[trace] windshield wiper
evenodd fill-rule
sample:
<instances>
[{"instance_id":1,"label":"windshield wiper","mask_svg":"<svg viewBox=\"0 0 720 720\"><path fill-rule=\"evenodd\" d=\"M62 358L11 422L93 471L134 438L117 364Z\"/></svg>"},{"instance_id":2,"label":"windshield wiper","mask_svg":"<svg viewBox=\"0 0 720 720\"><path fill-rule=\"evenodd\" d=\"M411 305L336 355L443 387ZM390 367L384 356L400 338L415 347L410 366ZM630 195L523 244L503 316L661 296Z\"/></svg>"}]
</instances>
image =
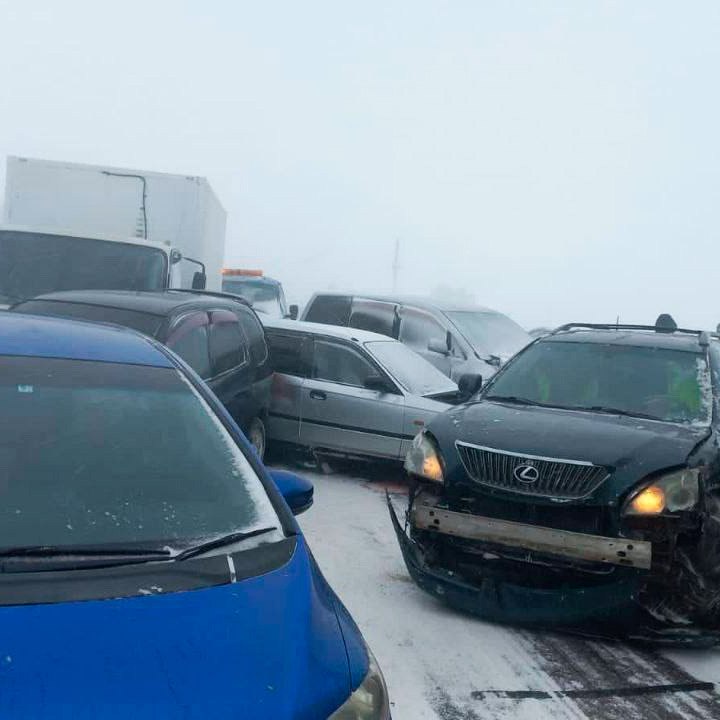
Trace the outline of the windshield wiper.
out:
<instances>
[{"instance_id":1,"label":"windshield wiper","mask_svg":"<svg viewBox=\"0 0 720 720\"><path fill-rule=\"evenodd\" d=\"M545 407L553 407L546 404L535 401L529 399L515 396L489 395L481 399L486 400L496 400L498 401L521 405Z\"/></svg>"},{"instance_id":2,"label":"windshield wiper","mask_svg":"<svg viewBox=\"0 0 720 720\"><path fill-rule=\"evenodd\" d=\"M273 526L249 531L239 531L220 536L186 549L175 555L174 560L184 560L199 555L216 548L237 543L250 538L276 530L277 528Z\"/></svg>"},{"instance_id":3,"label":"windshield wiper","mask_svg":"<svg viewBox=\"0 0 720 720\"><path fill-rule=\"evenodd\" d=\"M630 417L659 421L663 421L664 419L660 417L645 413L633 411L628 411L612 407L604 406L592 406L590 407L577 407L572 409L584 410L594 412Z\"/></svg>"},{"instance_id":4,"label":"windshield wiper","mask_svg":"<svg viewBox=\"0 0 720 720\"><path fill-rule=\"evenodd\" d=\"M120 558L131 557L157 559L164 559L171 556L171 551L159 548L133 548L124 546L120 547L86 546L77 545L69 546L24 546L5 548L0 549L0 558L16 558L20 557L37 558L56 558L61 557L78 558L115 557Z\"/></svg>"}]
</instances>

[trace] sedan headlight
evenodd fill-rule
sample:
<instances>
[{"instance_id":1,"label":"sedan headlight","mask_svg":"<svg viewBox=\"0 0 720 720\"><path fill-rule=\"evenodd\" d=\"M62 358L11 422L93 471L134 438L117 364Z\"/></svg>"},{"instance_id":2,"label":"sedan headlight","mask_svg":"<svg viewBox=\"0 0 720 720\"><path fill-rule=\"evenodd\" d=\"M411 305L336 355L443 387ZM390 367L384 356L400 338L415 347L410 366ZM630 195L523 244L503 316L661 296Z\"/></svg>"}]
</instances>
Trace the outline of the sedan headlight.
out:
<instances>
[{"instance_id":1,"label":"sedan headlight","mask_svg":"<svg viewBox=\"0 0 720 720\"><path fill-rule=\"evenodd\" d=\"M328 720L391 720L388 694L384 678L375 658L368 648L369 668L363 681L341 708L332 714Z\"/></svg>"},{"instance_id":2,"label":"sedan headlight","mask_svg":"<svg viewBox=\"0 0 720 720\"><path fill-rule=\"evenodd\" d=\"M434 482L441 483L444 481L442 465L440 455L433 441L423 432L420 432L414 439L405 459L404 467L409 473Z\"/></svg>"},{"instance_id":3,"label":"sedan headlight","mask_svg":"<svg viewBox=\"0 0 720 720\"><path fill-rule=\"evenodd\" d=\"M657 515L667 512L674 512L692 509L697 503L699 498L699 469L684 469L662 476L643 488L629 499L624 509L624 515L640 516Z\"/></svg>"}]
</instances>

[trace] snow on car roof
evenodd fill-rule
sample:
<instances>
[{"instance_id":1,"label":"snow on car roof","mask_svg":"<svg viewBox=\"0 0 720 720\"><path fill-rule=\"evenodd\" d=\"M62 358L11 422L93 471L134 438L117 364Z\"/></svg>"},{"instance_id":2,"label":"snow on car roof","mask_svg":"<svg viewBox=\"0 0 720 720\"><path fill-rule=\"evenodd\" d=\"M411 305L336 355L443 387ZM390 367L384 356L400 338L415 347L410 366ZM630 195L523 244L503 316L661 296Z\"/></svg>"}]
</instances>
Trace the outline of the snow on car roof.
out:
<instances>
[{"instance_id":1,"label":"snow on car roof","mask_svg":"<svg viewBox=\"0 0 720 720\"><path fill-rule=\"evenodd\" d=\"M4 312L0 314L0 355L13 356L55 358L165 367L173 367L172 362L153 341L129 329L67 319L36 316Z\"/></svg>"},{"instance_id":2,"label":"snow on car roof","mask_svg":"<svg viewBox=\"0 0 720 720\"><path fill-rule=\"evenodd\" d=\"M327 336L339 339L355 341L362 343L373 341L382 341L399 342L388 336L368 331L353 328L302 321L278 319L262 316L258 316L265 328L309 333Z\"/></svg>"}]
</instances>

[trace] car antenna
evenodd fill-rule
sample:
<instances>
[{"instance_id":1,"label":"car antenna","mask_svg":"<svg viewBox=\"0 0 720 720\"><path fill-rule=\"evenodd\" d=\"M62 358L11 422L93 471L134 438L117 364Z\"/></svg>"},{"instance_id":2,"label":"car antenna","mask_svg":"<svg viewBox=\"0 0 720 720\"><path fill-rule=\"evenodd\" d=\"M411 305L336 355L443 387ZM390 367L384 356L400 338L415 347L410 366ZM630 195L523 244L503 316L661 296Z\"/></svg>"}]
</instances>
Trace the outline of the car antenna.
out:
<instances>
[{"instance_id":1,"label":"car antenna","mask_svg":"<svg viewBox=\"0 0 720 720\"><path fill-rule=\"evenodd\" d=\"M620 318L619 313L616 317L616 331L619 331L619 322Z\"/></svg>"}]
</instances>

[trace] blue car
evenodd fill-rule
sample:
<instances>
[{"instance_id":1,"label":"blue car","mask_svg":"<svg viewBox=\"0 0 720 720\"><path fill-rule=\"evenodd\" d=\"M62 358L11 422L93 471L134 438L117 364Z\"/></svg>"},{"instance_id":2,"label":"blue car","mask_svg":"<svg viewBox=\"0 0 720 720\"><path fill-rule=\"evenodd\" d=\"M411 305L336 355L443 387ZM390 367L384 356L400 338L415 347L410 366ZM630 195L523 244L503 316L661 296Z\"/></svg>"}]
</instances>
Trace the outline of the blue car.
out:
<instances>
[{"instance_id":1,"label":"blue car","mask_svg":"<svg viewBox=\"0 0 720 720\"><path fill-rule=\"evenodd\" d=\"M389 702L383 677L354 622L319 571L294 517L312 503L312 485L288 472L267 472L226 411L182 361L155 341L128 330L66 320L2 314L0 324L0 718L198 718L389 719Z\"/></svg>"}]
</instances>

